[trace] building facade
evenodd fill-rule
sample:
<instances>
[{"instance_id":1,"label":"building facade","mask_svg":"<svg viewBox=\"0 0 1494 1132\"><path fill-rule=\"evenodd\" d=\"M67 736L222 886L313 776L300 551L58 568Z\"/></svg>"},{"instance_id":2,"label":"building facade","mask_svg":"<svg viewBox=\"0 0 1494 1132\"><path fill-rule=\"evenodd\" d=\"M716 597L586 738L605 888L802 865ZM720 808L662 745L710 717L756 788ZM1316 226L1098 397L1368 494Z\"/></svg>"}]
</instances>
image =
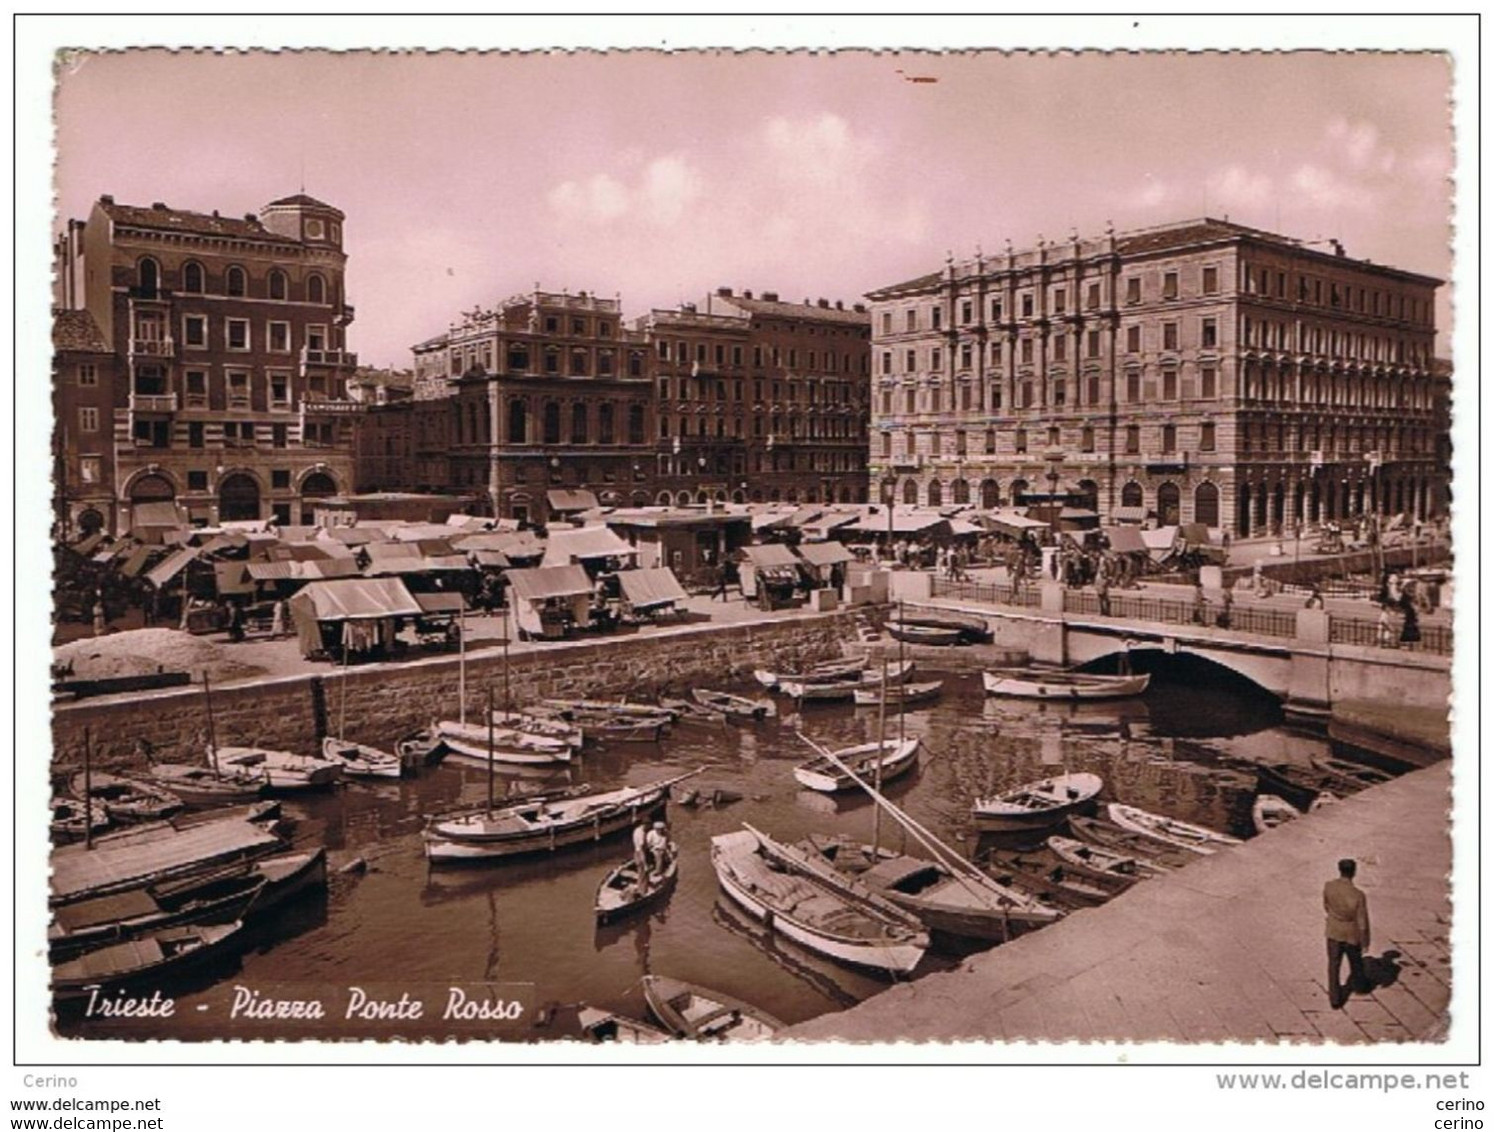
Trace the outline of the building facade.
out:
<instances>
[{"instance_id":1,"label":"building facade","mask_svg":"<svg viewBox=\"0 0 1494 1132\"><path fill-rule=\"evenodd\" d=\"M316 500L353 487L353 418L360 408L345 392L357 358L346 349L345 332L355 313L344 292L343 212L302 193L267 204L257 216L230 217L173 209L159 202L147 208L123 205L104 195L85 222L73 221L57 243L59 320L87 312L115 361L107 412L84 419L88 406L78 405L77 433L60 432L81 462L94 447L112 464L113 532L127 532L137 503L172 501L194 523L271 518L283 523L308 521ZM88 422L100 430L98 443L89 444Z\"/></svg>"},{"instance_id":2,"label":"building facade","mask_svg":"<svg viewBox=\"0 0 1494 1132\"><path fill-rule=\"evenodd\" d=\"M117 377L115 355L88 311L57 309L53 316L54 498L54 537L65 540L99 531L115 531L117 524L112 418Z\"/></svg>"},{"instance_id":3,"label":"building facade","mask_svg":"<svg viewBox=\"0 0 1494 1132\"><path fill-rule=\"evenodd\" d=\"M873 338L871 475L879 495L907 503L997 506L1064 502L1089 506L1107 518L1206 523L1244 536L1377 511L1436 515L1446 510L1450 477L1445 453L1450 383L1434 361L1436 279L1349 258L1335 240L1330 251L1228 222L1206 219L1087 240L1079 239L945 265L943 270L871 293Z\"/></svg>"}]
</instances>

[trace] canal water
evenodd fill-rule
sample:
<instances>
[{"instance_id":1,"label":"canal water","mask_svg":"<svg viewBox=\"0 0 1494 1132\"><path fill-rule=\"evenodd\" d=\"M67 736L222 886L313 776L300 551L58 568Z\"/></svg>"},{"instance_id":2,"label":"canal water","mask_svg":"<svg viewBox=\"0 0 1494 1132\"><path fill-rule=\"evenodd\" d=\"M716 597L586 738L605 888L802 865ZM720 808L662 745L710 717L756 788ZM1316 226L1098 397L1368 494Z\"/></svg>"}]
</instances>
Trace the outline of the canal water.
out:
<instances>
[{"instance_id":1,"label":"canal water","mask_svg":"<svg viewBox=\"0 0 1494 1132\"><path fill-rule=\"evenodd\" d=\"M486 798L487 771L449 762L395 784L349 783L326 795L286 798L283 811L296 846L327 846L334 868L328 898L289 909L238 958L176 991L177 1007L170 1019L68 1023L65 1033L188 1039L314 1036L296 1022L229 1023L223 1006L232 987L287 988L285 998L319 986L441 987L451 982L525 984L525 1021L500 1028L503 1037L531 1040L575 1035L574 1007L581 1002L646 1018L639 978L650 972L723 990L791 1023L848 1007L886 987L886 980L838 965L769 935L719 893L709 858L711 837L750 824L786 842L817 832L871 837L874 807L864 796L830 797L798 788L791 769L810 754L788 720L751 725L681 725L657 744L622 743L586 754L558 776L498 774L498 792L585 783L599 788L641 784L700 767L689 787L737 791L743 800L716 807L671 805L667 815L681 855L679 885L658 910L603 929L595 927L592 909L597 884L631 849L627 836L549 857L471 867L428 868L420 847L424 814ZM1125 702L1061 705L986 698L978 674L948 675L941 700L886 725L925 737L921 766L887 792L915 818L967 854L977 849L968 813L976 797L1066 770L1096 772L1106 782L1102 799L1121 801L1247 837L1255 782L1251 761L1298 762L1329 752L1327 742L1286 729L1275 702L1244 685L1221 683L1184 671L1156 674L1146 696ZM842 746L875 739L878 709L824 704L805 708L797 722L818 742ZM952 967L960 957L930 951L913 977ZM903 847L901 830L884 817L881 843ZM355 857L368 863L362 872L337 871Z\"/></svg>"}]
</instances>

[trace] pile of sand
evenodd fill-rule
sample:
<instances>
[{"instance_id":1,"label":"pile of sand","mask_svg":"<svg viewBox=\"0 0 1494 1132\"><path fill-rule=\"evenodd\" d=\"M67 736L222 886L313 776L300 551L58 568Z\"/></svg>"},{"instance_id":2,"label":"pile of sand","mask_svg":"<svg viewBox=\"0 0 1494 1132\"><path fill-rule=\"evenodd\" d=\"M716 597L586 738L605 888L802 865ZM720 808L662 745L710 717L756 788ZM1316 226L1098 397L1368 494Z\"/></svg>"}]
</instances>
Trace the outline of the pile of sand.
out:
<instances>
[{"instance_id":1,"label":"pile of sand","mask_svg":"<svg viewBox=\"0 0 1494 1132\"><path fill-rule=\"evenodd\" d=\"M264 669L228 657L223 646L185 632L162 628L143 628L94 638L81 639L53 649L56 664L72 666L71 678L80 680L186 671L190 673L194 682L200 682L204 673L216 683L259 675Z\"/></svg>"}]
</instances>

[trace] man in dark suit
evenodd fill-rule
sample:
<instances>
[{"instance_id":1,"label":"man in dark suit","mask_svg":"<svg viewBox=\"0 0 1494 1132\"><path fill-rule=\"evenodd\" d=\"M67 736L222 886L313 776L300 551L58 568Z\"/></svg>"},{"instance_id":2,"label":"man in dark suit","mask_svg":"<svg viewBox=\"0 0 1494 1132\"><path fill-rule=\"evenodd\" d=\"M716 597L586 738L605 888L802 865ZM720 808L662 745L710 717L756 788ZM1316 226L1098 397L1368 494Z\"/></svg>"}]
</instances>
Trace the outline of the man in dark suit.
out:
<instances>
[{"instance_id":1,"label":"man in dark suit","mask_svg":"<svg viewBox=\"0 0 1494 1132\"><path fill-rule=\"evenodd\" d=\"M1363 993L1370 989L1364 973L1363 950L1370 944L1370 927L1366 895L1352 883L1357 870L1354 859L1343 859L1338 862L1339 876L1324 885L1323 902L1326 915L1326 931L1329 974L1328 983L1331 1008L1341 1009L1352 991ZM1350 970L1350 985L1346 988L1339 983L1343 957L1348 959Z\"/></svg>"}]
</instances>

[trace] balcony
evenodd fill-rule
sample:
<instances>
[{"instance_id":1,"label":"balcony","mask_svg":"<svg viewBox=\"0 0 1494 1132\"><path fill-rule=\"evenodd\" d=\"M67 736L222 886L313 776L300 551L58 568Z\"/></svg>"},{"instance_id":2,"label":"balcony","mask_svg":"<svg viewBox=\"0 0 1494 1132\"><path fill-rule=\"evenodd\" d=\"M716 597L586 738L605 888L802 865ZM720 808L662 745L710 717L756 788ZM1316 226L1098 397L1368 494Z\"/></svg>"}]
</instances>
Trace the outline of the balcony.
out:
<instances>
[{"instance_id":1,"label":"balcony","mask_svg":"<svg viewBox=\"0 0 1494 1132\"><path fill-rule=\"evenodd\" d=\"M148 338L130 338L129 343L129 357L164 358L175 357L175 341L170 337L156 339Z\"/></svg>"},{"instance_id":2,"label":"balcony","mask_svg":"<svg viewBox=\"0 0 1494 1132\"><path fill-rule=\"evenodd\" d=\"M129 408L132 413L144 412L157 413L176 413L178 405L176 392L161 394L146 394L131 392L129 400Z\"/></svg>"},{"instance_id":3,"label":"balcony","mask_svg":"<svg viewBox=\"0 0 1494 1132\"><path fill-rule=\"evenodd\" d=\"M357 364L357 354L348 351L337 349L313 349L308 347L301 350L300 357L300 365L303 375L308 367L339 367L354 368Z\"/></svg>"}]
</instances>

